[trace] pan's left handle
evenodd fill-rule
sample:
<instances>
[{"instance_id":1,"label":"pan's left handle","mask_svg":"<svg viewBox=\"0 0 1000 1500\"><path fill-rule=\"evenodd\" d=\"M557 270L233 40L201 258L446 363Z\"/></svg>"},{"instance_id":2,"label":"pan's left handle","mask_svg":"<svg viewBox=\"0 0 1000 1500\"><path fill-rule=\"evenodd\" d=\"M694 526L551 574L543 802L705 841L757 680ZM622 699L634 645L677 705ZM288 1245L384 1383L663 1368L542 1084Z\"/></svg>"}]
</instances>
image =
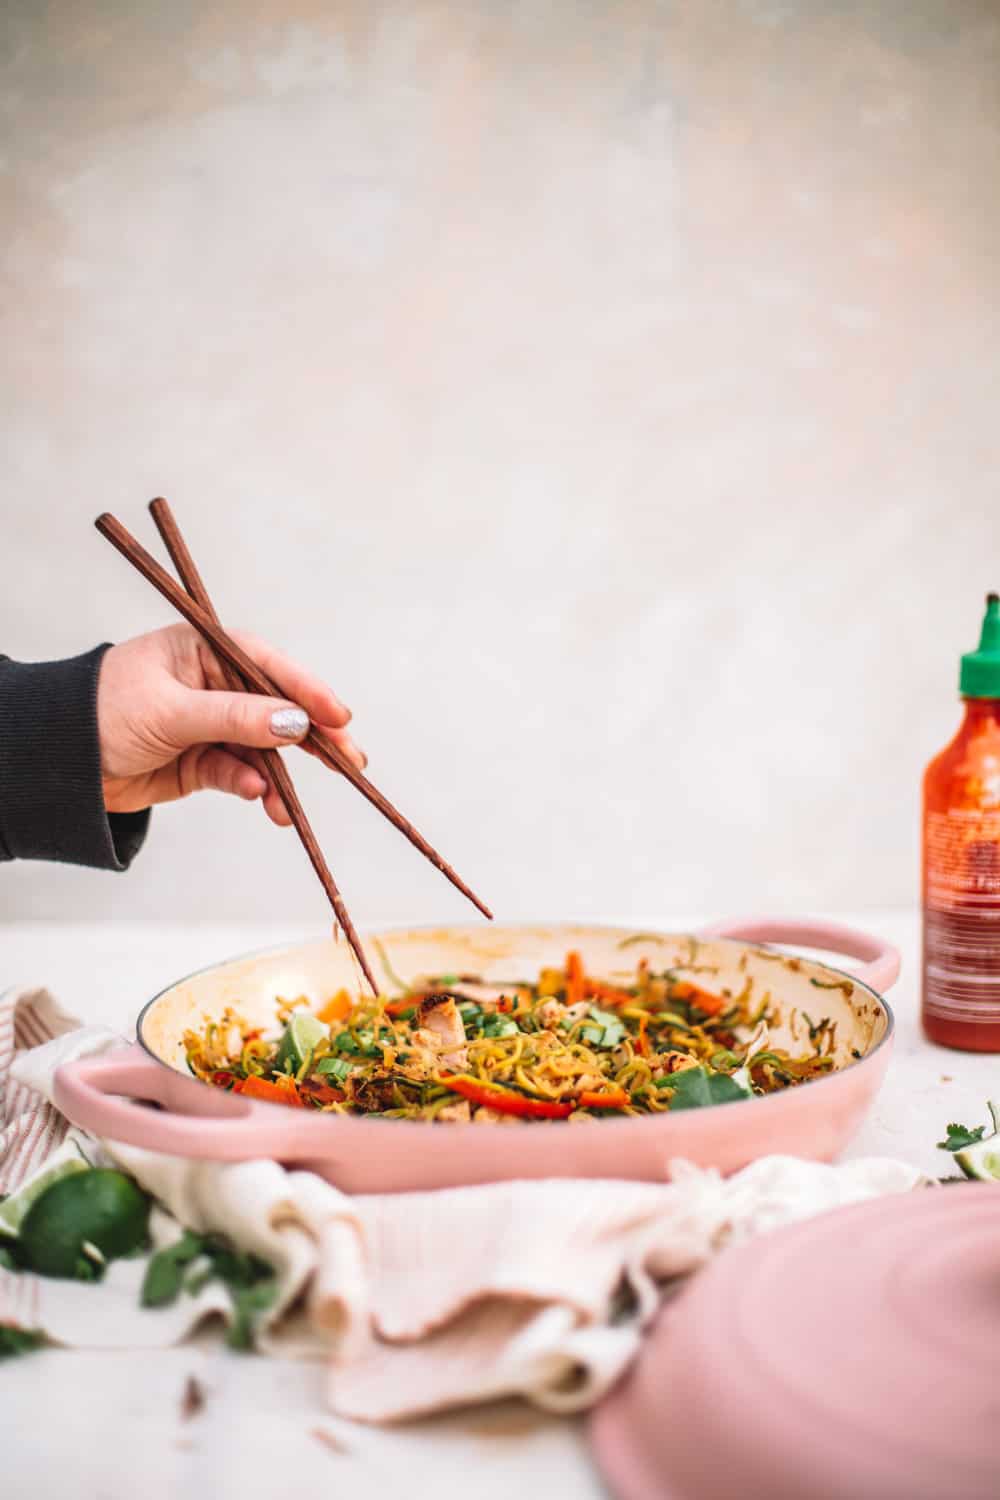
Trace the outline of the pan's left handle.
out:
<instances>
[{"instance_id":1,"label":"pan's left handle","mask_svg":"<svg viewBox=\"0 0 1000 1500\"><path fill-rule=\"evenodd\" d=\"M53 1095L56 1106L74 1124L98 1136L172 1155L224 1161L266 1158L291 1159L315 1151L315 1142L302 1132L307 1120L284 1105L247 1099L187 1078L149 1056L137 1043L107 1054L65 1063L54 1072ZM151 1102L165 1107L158 1109L148 1107Z\"/></svg>"},{"instance_id":2,"label":"pan's left handle","mask_svg":"<svg viewBox=\"0 0 1000 1500\"><path fill-rule=\"evenodd\" d=\"M764 916L727 920L700 930L703 936L737 939L760 944L778 943L819 949L861 960L861 965L853 971L855 977L878 993L888 990L898 977L900 969L900 953L895 947L875 935L853 928L821 919L802 919Z\"/></svg>"}]
</instances>

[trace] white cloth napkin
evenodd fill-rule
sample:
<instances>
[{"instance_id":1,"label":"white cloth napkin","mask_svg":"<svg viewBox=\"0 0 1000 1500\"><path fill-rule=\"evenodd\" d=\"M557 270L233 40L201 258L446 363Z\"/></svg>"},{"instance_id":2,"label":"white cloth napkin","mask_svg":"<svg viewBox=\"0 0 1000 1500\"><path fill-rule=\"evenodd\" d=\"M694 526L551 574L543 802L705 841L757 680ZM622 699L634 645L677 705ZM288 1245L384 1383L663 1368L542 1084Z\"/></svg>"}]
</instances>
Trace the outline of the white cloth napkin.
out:
<instances>
[{"instance_id":1,"label":"white cloth napkin","mask_svg":"<svg viewBox=\"0 0 1000 1500\"><path fill-rule=\"evenodd\" d=\"M263 1351L328 1359L330 1408L354 1420L387 1421L517 1393L552 1411L577 1410L597 1401L633 1359L666 1283L697 1268L726 1246L827 1209L924 1184L927 1179L905 1163L879 1158L832 1166L782 1156L762 1159L729 1179L675 1161L670 1183L568 1180L506 1183L433 1192L350 1198L312 1173L286 1170L271 1160L221 1165L174 1158L108 1141L92 1142L72 1131L90 1160L113 1162L132 1174L159 1202L151 1223L155 1243L163 1246L187 1228L221 1232L275 1266L278 1298L261 1320L255 1341ZM157 1347L177 1342L209 1315L228 1316L228 1294L214 1282L165 1309L142 1309L138 1303L145 1261L117 1261L95 1285L0 1271L0 1321L40 1329L56 1342L78 1347ZM44 990L0 995L0 1191L12 1191L66 1138L69 1127L50 1102L53 1073L63 1061L119 1045L123 1039L103 1029L77 1026Z\"/></svg>"}]
</instances>

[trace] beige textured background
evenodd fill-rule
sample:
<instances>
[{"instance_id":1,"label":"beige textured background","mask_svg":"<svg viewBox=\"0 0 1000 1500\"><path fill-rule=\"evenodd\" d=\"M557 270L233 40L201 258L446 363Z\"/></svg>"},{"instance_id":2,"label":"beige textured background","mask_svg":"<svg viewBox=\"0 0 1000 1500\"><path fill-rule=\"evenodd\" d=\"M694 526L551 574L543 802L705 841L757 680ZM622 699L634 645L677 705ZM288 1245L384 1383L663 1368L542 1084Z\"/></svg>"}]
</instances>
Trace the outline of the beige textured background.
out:
<instances>
[{"instance_id":1,"label":"beige textured background","mask_svg":"<svg viewBox=\"0 0 1000 1500\"><path fill-rule=\"evenodd\" d=\"M159 491L173 499L228 622L254 625L325 670L354 711L374 776L506 916L889 905L914 896L918 773L955 722L956 654L974 641L984 590L1000 579L1000 193L1000 5L972 0L761 0L340 3L6 2L0 53L3 386L2 650L24 658L68 654L171 618L89 527L104 506L145 530L144 502ZM325 911L296 842L246 807L207 797L158 813L148 849L128 878L27 864L0 869L3 916L278 917L292 931L322 925ZM307 765L301 784L357 920L461 917L463 903L345 787Z\"/></svg>"}]
</instances>

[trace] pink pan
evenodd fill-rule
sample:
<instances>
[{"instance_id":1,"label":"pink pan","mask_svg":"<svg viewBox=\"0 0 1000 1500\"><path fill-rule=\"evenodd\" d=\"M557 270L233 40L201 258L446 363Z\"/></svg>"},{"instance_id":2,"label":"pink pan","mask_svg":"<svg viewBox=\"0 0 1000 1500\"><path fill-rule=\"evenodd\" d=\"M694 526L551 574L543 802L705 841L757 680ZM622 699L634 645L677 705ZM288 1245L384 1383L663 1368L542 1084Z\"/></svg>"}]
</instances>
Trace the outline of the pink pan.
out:
<instances>
[{"instance_id":1,"label":"pink pan","mask_svg":"<svg viewBox=\"0 0 1000 1500\"><path fill-rule=\"evenodd\" d=\"M642 933L611 927L550 924L394 930L374 934L394 972L407 981L426 974L474 972L490 983L510 982L562 964L568 950L579 950L588 972L611 980L632 974L639 960L695 978L710 966L712 989L739 993L749 980L755 996L769 995L783 1018L771 1031L773 1044L801 1050L806 1033L805 1013L835 1021L834 1069L823 1077L769 1096L682 1112L578 1122L521 1123L517 1129L322 1114L234 1095L193 1078L187 1067L183 1036L232 1008L252 1026L275 1030L280 1000L305 995L317 1008L340 987L357 988L347 946L323 940L231 960L176 981L150 1001L138 1016L136 1043L109 1054L64 1065L55 1076L55 1102L76 1125L102 1136L175 1155L227 1161L270 1158L315 1171L348 1192L393 1192L513 1179L577 1176L663 1180L674 1157L732 1172L766 1153L788 1153L824 1161L834 1158L857 1131L884 1077L892 1044L893 1016L881 993L899 974L896 950L869 934L821 922L757 919L719 924L698 934ZM767 946L776 943L837 954L856 961L850 972Z\"/></svg>"}]
</instances>

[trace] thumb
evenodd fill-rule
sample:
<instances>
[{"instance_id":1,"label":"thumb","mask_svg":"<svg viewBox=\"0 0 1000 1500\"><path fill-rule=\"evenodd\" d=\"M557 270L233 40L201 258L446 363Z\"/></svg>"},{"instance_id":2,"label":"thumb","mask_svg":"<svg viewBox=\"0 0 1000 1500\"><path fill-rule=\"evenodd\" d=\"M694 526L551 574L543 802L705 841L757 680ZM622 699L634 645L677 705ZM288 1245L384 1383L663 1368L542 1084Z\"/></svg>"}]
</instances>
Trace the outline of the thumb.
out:
<instances>
[{"instance_id":1,"label":"thumb","mask_svg":"<svg viewBox=\"0 0 1000 1500\"><path fill-rule=\"evenodd\" d=\"M174 707L169 732L171 737L182 749L199 744L222 742L257 748L275 747L303 740L310 727L309 717L304 710L285 700L248 693L190 689L179 696Z\"/></svg>"}]
</instances>

